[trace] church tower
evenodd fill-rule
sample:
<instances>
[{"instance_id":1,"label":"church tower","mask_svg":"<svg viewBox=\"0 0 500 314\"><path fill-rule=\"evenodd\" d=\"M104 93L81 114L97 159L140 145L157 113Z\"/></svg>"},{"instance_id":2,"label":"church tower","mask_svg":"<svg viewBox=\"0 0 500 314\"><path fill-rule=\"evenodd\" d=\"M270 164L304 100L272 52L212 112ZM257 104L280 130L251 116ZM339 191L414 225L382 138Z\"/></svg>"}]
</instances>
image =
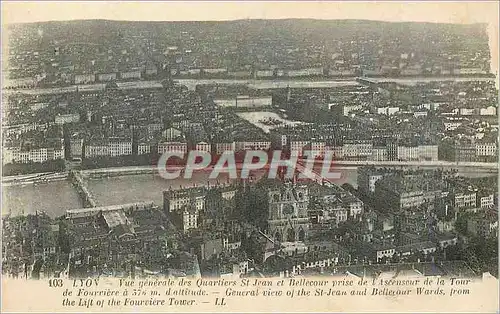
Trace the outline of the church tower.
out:
<instances>
[{"instance_id":1,"label":"church tower","mask_svg":"<svg viewBox=\"0 0 500 314\"><path fill-rule=\"evenodd\" d=\"M268 210L267 233L277 242L289 242L304 241L307 237L309 229L309 220L307 210L309 202L309 192L306 185L300 186L291 182L287 182L279 186L275 187L268 192L269 205Z\"/></svg>"}]
</instances>

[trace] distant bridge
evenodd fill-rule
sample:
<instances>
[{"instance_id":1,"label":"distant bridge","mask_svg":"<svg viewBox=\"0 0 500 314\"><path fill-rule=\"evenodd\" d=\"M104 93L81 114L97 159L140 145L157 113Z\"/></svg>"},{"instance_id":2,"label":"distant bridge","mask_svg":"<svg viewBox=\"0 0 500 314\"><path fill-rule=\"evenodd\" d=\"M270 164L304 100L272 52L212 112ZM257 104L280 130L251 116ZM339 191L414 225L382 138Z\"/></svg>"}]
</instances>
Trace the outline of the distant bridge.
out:
<instances>
[{"instance_id":1,"label":"distant bridge","mask_svg":"<svg viewBox=\"0 0 500 314\"><path fill-rule=\"evenodd\" d=\"M86 183L83 179L80 172L76 171L70 171L69 176L78 193L82 199L84 207L97 207L97 202L96 202L94 197L91 192L90 192Z\"/></svg>"}]
</instances>

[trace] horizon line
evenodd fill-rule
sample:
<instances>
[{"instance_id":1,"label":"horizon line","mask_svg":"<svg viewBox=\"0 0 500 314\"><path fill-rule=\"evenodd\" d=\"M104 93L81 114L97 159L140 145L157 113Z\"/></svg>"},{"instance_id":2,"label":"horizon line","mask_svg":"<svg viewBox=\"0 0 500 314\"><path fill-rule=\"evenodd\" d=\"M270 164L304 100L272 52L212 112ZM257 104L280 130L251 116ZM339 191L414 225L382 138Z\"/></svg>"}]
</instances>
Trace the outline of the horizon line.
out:
<instances>
[{"instance_id":1,"label":"horizon line","mask_svg":"<svg viewBox=\"0 0 500 314\"><path fill-rule=\"evenodd\" d=\"M187 22L198 23L216 23L229 22L252 21L275 21L294 20L303 21L307 20L312 21L349 21L372 22L398 24L410 23L419 24L453 25L488 25L491 23L486 21L480 22L468 22L459 23L447 22L425 21L410 20L398 21L384 20L380 19L358 18L325 18L303 17L286 17L264 18L252 18L247 18L224 19L216 20L159 20L155 19L149 20L111 19L113 18L92 18L49 20L18 22L10 23L8 22L3 25L9 26L48 23L82 22L89 21L117 22L144 23L183 23Z\"/></svg>"}]
</instances>

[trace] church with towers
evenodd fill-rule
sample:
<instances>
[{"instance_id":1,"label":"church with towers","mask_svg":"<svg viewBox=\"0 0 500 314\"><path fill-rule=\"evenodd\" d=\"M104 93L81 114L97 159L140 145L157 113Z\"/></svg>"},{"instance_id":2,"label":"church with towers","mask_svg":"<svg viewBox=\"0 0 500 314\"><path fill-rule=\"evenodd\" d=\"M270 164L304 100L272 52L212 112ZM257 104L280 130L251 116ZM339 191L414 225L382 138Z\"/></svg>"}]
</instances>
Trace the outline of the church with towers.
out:
<instances>
[{"instance_id":1,"label":"church with towers","mask_svg":"<svg viewBox=\"0 0 500 314\"><path fill-rule=\"evenodd\" d=\"M266 232L270 238L279 243L288 242L304 241L308 235L309 227L309 220L307 211L309 203L309 191L307 185L300 185L295 182L278 182L275 187L271 187L268 191L268 211Z\"/></svg>"}]
</instances>

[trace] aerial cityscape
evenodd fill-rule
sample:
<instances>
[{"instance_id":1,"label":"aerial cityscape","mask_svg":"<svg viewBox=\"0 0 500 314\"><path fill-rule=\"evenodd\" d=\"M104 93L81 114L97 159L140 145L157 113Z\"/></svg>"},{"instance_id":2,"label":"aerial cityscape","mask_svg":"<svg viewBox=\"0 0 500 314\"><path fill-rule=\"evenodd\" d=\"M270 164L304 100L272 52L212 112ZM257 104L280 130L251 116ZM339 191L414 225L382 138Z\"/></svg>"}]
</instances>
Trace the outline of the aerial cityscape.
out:
<instances>
[{"instance_id":1,"label":"aerial cityscape","mask_svg":"<svg viewBox=\"0 0 500 314\"><path fill-rule=\"evenodd\" d=\"M84 20L10 24L6 30L9 36L2 90L2 275L30 279L50 278L115 277L141 278L155 276L230 278L324 276L347 273L360 277L385 271L412 271L421 276L498 276L498 92L486 24L451 24L308 19L248 20L213 22L148 22ZM236 163L237 179L227 173L212 177L211 172L228 151ZM189 157L191 152L203 152L212 159L189 176L184 175L197 159ZM291 163L274 168L272 156L294 161L292 175L285 175ZM158 173L161 166L183 174L171 180ZM249 152L263 152L268 161L257 167ZM325 163L339 178L325 178ZM250 162L255 166L248 176L239 175ZM163 155L173 154L164 164Z\"/></svg>"}]
</instances>

